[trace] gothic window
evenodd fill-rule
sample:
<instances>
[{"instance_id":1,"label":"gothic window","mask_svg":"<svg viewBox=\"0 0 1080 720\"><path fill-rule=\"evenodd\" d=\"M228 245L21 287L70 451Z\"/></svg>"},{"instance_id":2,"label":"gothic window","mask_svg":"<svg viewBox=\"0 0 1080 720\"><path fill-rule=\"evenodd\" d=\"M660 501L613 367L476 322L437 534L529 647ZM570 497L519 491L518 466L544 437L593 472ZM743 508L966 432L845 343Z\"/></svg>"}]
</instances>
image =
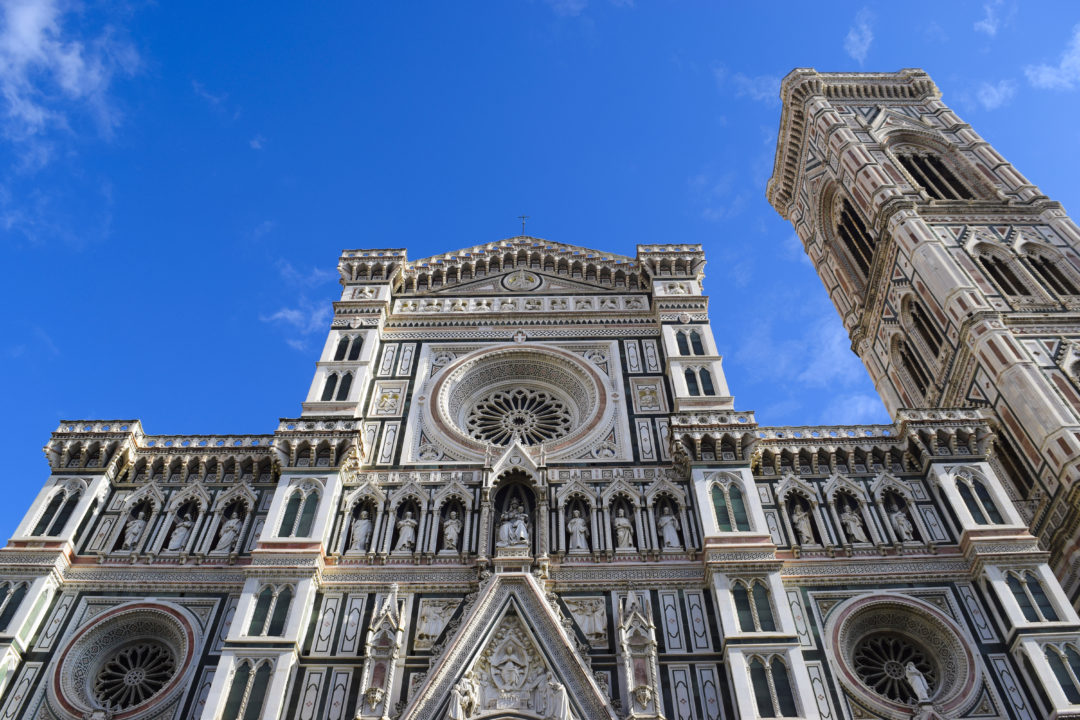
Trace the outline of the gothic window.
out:
<instances>
[{"instance_id":1,"label":"gothic window","mask_svg":"<svg viewBox=\"0 0 1080 720\"><path fill-rule=\"evenodd\" d=\"M732 588L740 629L744 632L774 632L776 628L768 588L760 578L749 581L739 579L734 581Z\"/></svg>"},{"instance_id":2,"label":"gothic window","mask_svg":"<svg viewBox=\"0 0 1080 720\"><path fill-rule=\"evenodd\" d=\"M231 686L227 699L223 716L240 720L256 720L260 717L265 695L268 688L271 674L271 662L263 661L254 669L252 660L243 660L234 672Z\"/></svg>"},{"instance_id":3,"label":"gothic window","mask_svg":"<svg viewBox=\"0 0 1080 720\"><path fill-rule=\"evenodd\" d=\"M910 316L915 329L930 351L933 357L937 356L943 343L943 338L932 318L928 315L919 302L911 302L910 307Z\"/></svg>"},{"instance_id":4,"label":"gothic window","mask_svg":"<svg viewBox=\"0 0 1080 720\"><path fill-rule=\"evenodd\" d=\"M345 373L342 377L340 386L337 395L337 400L342 401L347 400L353 378L352 373Z\"/></svg>"},{"instance_id":5,"label":"gothic window","mask_svg":"<svg viewBox=\"0 0 1080 720\"><path fill-rule=\"evenodd\" d=\"M359 359L363 343L363 336L355 336L352 340L348 355L348 361L355 361Z\"/></svg>"},{"instance_id":6,"label":"gothic window","mask_svg":"<svg viewBox=\"0 0 1080 720\"><path fill-rule=\"evenodd\" d=\"M689 334L690 342L694 355L706 355L703 345L701 335L695 330L691 330Z\"/></svg>"},{"instance_id":7,"label":"gothic window","mask_svg":"<svg viewBox=\"0 0 1080 720\"><path fill-rule=\"evenodd\" d=\"M278 588L267 585L256 595L256 602L249 626L247 634L251 636L269 636L278 637L284 635L289 608L293 597L293 589L288 585Z\"/></svg>"},{"instance_id":8,"label":"gothic window","mask_svg":"<svg viewBox=\"0 0 1080 720\"><path fill-rule=\"evenodd\" d=\"M864 278L869 275L869 271L872 263L875 243L868 230L848 200L843 199L839 221L836 230L851 258L859 269Z\"/></svg>"},{"instance_id":9,"label":"gothic window","mask_svg":"<svg viewBox=\"0 0 1080 720\"><path fill-rule=\"evenodd\" d=\"M714 388L710 371L706 368L702 368L699 372L701 384L702 393L707 396L714 396L716 393Z\"/></svg>"},{"instance_id":10,"label":"gothic window","mask_svg":"<svg viewBox=\"0 0 1080 720\"><path fill-rule=\"evenodd\" d=\"M965 200L976 199L973 194L956 176L938 155L929 153L906 153L898 155L899 161L920 186L924 189L931 198L941 200Z\"/></svg>"},{"instance_id":11,"label":"gothic window","mask_svg":"<svg viewBox=\"0 0 1080 720\"><path fill-rule=\"evenodd\" d=\"M286 504L278 534L281 537L307 537L311 532L317 506L319 501L319 493L315 490L306 491L297 488L292 491Z\"/></svg>"},{"instance_id":12,"label":"gothic window","mask_svg":"<svg viewBox=\"0 0 1080 720\"><path fill-rule=\"evenodd\" d=\"M27 591L27 583L21 583L16 584L8 583L2 583L0 586L0 632L7 632L10 623L15 613L18 609Z\"/></svg>"},{"instance_id":13,"label":"gothic window","mask_svg":"<svg viewBox=\"0 0 1080 720\"><path fill-rule=\"evenodd\" d=\"M349 345L349 338L346 336L342 336L338 343L334 357L334 361L342 361L346 357Z\"/></svg>"},{"instance_id":14,"label":"gothic window","mask_svg":"<svg viewBox=\"0 0 1080 720\"><path fill-rule=\"evenodd\" d=\"M336 373L332 373L327 377L321 398L322 401L328 401L333 400L334 395L338 380L338 377Z\"/></svg>"},{"instance_id":15,"label":"gothic window","mask_svg":"<svg viewBox=\"0 0 1080 720\"><path fill-rule=\"evenodd\" d=\"M69 493L62 490L53 495L33 530L32 534L36 536L52 536L60 534L66 525L77 504L81 494L77 492Z\"/></svg>"},{"instance_id":16,"label":"gothic window","mask_svg":"<svg viewBox=\"0 0 1080 720\"><path fill-rule=\"evenodd\" d=\"M931 386L931 376L920 357L906 341L900 340L898 347L898 353L900 364L919 393L925 398Z\"/></svg>"},{"instance_id":17,"label":"gothic window","mask_svg":"<svg viewBox=\"0 0 1080 720\"><path fill-rule=\"evenodd\" d=\"M712 499L717 522L721 531L729 532L733 531L750 531L750 526L741 490L734 481L725 485L714 484L711 491Z\"/></svg>"},{"instance_id":18,"label":"gothic window","mask_svg":"<svg viewBox=\"0 0 1080 720\"><path fill-rule=\"evenodd\" d=\"M684 371L684 375L688 390L689 395L694 396L698 396L701 394L698 383L697 375L693 369L688 368Z\"/></svg>"},{"instance_id":19,"label":"gothic window","mask_svg":"<svg viewBox=\"0 0 1080 720\"><path fill-rule=\"evenodd\" d=\"M980 525L991 524L1002 524L1004 521L986 486L981 479L964 475L957 477L957 488L960 495L975 522Z\"/></svg>"},{"instance_id":20,"label":"gothic window","mask_svg":"<svg viewBox=\"0 0 1080 720\"><path fill-rule=\"evenodd\" d=\"M1031 292L1018 276L1012 263L1007 261L996 254L988 253L979 254L978 260L980 265L1004 295L1011 296L1030 296Z\"/></svg>"},{"instance_id":21,"label":"gothic window","mask_svg":"<svg viewBox=\"0 0 1080 720\"><path fill-rule=\"evenodd\" d=\"M1060 264L1052 259L1041 254L1030 254L1025 258L1028 264L1038 277L1056 293L1060 295L1080 295L1080 290L1070 271L1064 270Z\"/></svg>"},{"instance_id":22,"label":"gothic window","mask_svg":"<svg viewBox=\"0 0 1080 720\"><path fill-rule=\"evenodd\" d=\"M676 333L676 339L679 352L680 355L685 356L691 355L686 333L681 331Z\"/></svg>"},{"instance_id":23,"label":"gothic window","mask_svg":"<svg viewBox=\"0 0 1080 720\"><path fill-rule=\"evenodd\" d=\"M1080 704L1080 652L1071 644L1066 644L1062 646L1050 645L1045 647L1045 657L1068 700L1072 704Z\"/></svg>"},{"instance_id":24,"label":"gothic window","mask_svg":"<svg viewBox=\"0 0 1080 720\"><path fill-rule=\"evenodd\" d=\"M754 656L749 664L750 678L759 718L796 717L798 713L791 687L788 671L784 662L779 656L773 655L767 661L759 656Z\"/></svg>"},{"instance_id":25,"label":"gothic window","mask_svg":"<svg viewBox=\"0 0 1080 720\"><path fill-rule=\"evenodd\" d=\"M1020 573L1012 572L1007 573L1006 581L1024 616L1030 622L1040 622L1057 621L1058 617L1036 574L1030 571Z\"/></svg>"}]
</instances>

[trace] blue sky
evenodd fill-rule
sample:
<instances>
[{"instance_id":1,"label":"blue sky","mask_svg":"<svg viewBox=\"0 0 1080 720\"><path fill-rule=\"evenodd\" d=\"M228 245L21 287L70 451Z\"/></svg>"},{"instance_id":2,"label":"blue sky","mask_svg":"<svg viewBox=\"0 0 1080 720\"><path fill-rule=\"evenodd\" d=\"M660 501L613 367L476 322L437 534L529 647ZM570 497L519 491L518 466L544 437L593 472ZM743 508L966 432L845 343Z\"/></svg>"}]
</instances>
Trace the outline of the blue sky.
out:
<instances>
[{"instance_id":1,"label":"blue sky","mask_svg":"<svg viewBox=\"0 0 1080 720\"><path fill-rule=\"evenodd\" d=\"M738 408L756 410L763 425L889 422L792 230L765 201L779 121L778 80L794 67L879 71L923 66L942 88L945 100L1045 192L1072 210L1080 204L1073 170L1080 158L1080 5L1069 3L968 2L742 3L628 0L336 3L72 3L61 0L1 0L0 33L0 239L4 269L0 372L7 501L0 510L0 535L10 533L48 474L40 449L61 418L140 418L150 434L272 432L279 417L298 415L337 293L336 259L341 248L406 247L412 258L516 235L519 215L529 215L529 235L632 255L637 243L703 243L714 331Z\"/></svg>"}]
</instances>

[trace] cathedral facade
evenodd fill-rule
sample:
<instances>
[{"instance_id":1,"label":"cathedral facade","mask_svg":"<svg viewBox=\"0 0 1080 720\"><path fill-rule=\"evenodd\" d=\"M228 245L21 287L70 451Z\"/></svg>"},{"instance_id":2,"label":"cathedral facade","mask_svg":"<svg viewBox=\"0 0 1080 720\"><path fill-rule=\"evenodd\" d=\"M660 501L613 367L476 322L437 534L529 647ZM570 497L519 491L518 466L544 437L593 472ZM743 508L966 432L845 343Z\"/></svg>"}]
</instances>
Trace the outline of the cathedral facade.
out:
<instances>
[{"instance_id":1,"label":"cathedral facade","mask_svg":"<svg viewBox=\"0 0 1080 720\"><path fill-rule=\"evenodd\" d=\"M51 474L0 556L0 719L63 720L502 720L1001 719L1080 718L1080 619L1050 563L1069 581L1067 552L1039 520L1067 499L1023 450L1002 451L1012 431L995 398L1011 396L1009 371L991 377L983 363L1029 346L985 344L977 321L943 319L954 308L967 308L993 338L1023 332L980 275L960 283L967 221L961 212L991 213L999 243L1030 226L1063 255L1057 272L1073 283L1072 224L998 158L989 170L966 156L997 157L937 99L936 87L921 73L833 76L798 70L784 82L785 110L770 200L796 224L896 420L888 426L767 427L734 406L703 293L705 255L699 245L638 245L634 257L522 236L411 261L404 249L348 250L338 260L342 289L302 412L267 435L149 435L136 419L62 422L44 448ZM939 353L923 379L906 363L926 342L923 328L936 330ZM1003 197L937 201L925 184ZM1039 305L1039 342L1058 331ZM1023 377L1051 381L1048 369L1033 360ZM984 401L949 390L964 376ZM881 343L902 343L897 359L880 351ZM950 238L926 218L940 210ZM869 307L896 310L871 323Z\"/></svg>"}]
</instances>

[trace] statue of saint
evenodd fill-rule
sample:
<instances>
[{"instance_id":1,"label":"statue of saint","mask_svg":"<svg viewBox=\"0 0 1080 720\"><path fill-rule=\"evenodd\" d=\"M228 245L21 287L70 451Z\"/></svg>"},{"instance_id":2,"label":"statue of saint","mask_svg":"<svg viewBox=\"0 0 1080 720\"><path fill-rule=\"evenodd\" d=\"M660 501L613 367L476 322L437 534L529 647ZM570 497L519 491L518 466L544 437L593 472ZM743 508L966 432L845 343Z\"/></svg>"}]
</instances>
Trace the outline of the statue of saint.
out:
<instances>
[{"instance_id":1,"label":"statue of saint","mask_svg":"<svg viewBox=\"0 0 1080 720\"><path fill-rule=\"evenodd\" d=\"M848 506L841 515L840 519L849 538L852 542L857 542L864 543L869 542L864 529L861 517L855 508Z\"/></svg>"},{"instance_id":2,"label":"statue of saint","mask_svg":"<svg viewBox=\"0 0 1080 720\"><path fill-rule=\"evenodd\" d=\"M527 516L519 501L515 499L501 517L497 532L496 547L519 547L529 545L529 535L527 523Z\"/></svg>"},{"instance_id":3,"label":"statue of saint","mask_svg":"<svg viewBox=\"0 0 1080 720\"><path fill-rule=\"evenodd\" d=\"M138 542L144 531L147 523L145 512L139 512L137 516L130 518L123 529L124 537L122 547L125 550L132 550Z\"/></svg>"},{"instance_id":4,"label":"statue of saint","mask_svg":"<svg viewBox=\"0 0 1080 720\"><path fill-rule=\"evenodd\" d=\"M350 549L357 551L364 552L368 549L368 545L372 532L372 523L367 509L362 509L359 516L354 523L352 530Z\"/></svg>"},{"instance_id":5,"label":"statue of saint","mask_svg":"<svg viewBox=\"0 0 1080 720\"><path fill-rule=\"evenodd\" d=\"M189 516L183 515L179 520L174 527L167 545L168 551L179 551L184 549L190 536L193 522Z\"/></svg>"},{"instance_id":6,"label":"statue of saint","mask_svg":"<svg viewBox=\"0 0 1080 720\"><path fill-rule=\"evenodd\" d=\"M621 550L635 550L633 525L630 519L626 517L624 509L620 507L614 520L614 525L616 536L616 549Z\"/></svg>"},{"instance_id":7,"label":"statue of saint","mask_svg":"<svg viewBox=\"0 0 1080 720\"><path fill-rule=\"evenodd\" d=\"M584 518L582 518L580 510L574 508L571 519L567 523L567 530L569 534L569 551L586 551L590 550L587 524Z\"/></svg>"},{"instance_id":8,"label":"statue of saint","mask_svg":"<svg viewBox=\"0 0 1080 720\"><path fill-rule=\"evenodd\" d=\"M411 552L415 548L416 542L416 530L418 523L413 518L412 511L406 511L403 517L397 522L396 526L398 533L398 540L394 550Z\"/></svg>"},{"instance_id":9,"label":"statue of saint","mask_svg":"<svg viewBox=\"0 0 1080 720\"><path fill-rule=\"evenodd\" d=\"M908 683L916 697L917 701L921 703L929 701L930 693L929 685L926 679L913 662L909 661L905 667L905 677Z\"/></svg>"},{"instance_id":10,"label":"statue of saint","mask_svg":"<svg viewBox=\"0 0 1080 720\"><path fill-rule=\"evenodd\" d=\"M889 509L889 516L894 529L898 538L903 542L908 542L914 540L914 526L903 508L892 506Z\"/></svg>"},{"instance_id":11,"label":"statue of saint","mask_svg":"<svg viewBox=\"0 0 1080 720\"><path fill-rule=\"evenodd\" d=\"M231 552L242 528L243 523L236 512L222 524L217 541L212 550L215 551L229 551Z\"/></svg>"},{"instance_id":12,"label":"statue of saint","mask_svg":"<svg viewBox=\"0 0 1080 720\"><path fill-rule=\"evenodd\" d=\"M792 525L798 537L800 544L814 544L813 532L809 514L801 504L796 504L791 516Z\"/></svg>"},{"instance_id":13,"label":"statue of saint","mask_svg":"<svg viewBox=\"0 0 1080 720\"><path fill-rule=\"evenodd\" d=\"M680 539L678 534L679 526L678 520L672 513L670 506L664 506L660 516L657 521L657 525L660 531L662 545L664 549L676 549L681 547Z\"/></svg>"},{"instance_id":14,"label":"statue of saint","mask_svg":"<svg viewBox=\"0 0 1080 720\"><path fill-rule=\"evenodd\" d=\"M457 510L451 510L443 524L443 550L458 550L459 539L462 528L462 522L458 517Z\"/></svg>"}]
</instances>

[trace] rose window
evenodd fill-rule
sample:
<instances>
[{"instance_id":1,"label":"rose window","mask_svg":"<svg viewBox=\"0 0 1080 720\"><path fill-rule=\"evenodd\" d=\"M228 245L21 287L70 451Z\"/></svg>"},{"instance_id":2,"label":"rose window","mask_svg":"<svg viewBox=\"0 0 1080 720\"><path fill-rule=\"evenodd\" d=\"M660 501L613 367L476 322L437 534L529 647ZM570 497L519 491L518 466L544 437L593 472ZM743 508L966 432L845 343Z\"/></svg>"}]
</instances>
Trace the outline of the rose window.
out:
<instances>
[{"instance_id":1,"label":"rose window","mask_svg":"<svg viewBox=\"0 0 1080 720\"><path fill-rule=\"evenodd\" d=\"M917 698L907 679L906 667L909 662L914 664L925 679L932 694L936 686L936 674L932 665L923 652L903 638L889 634L877 634L863 639L856 647L853 658L855 671L867 686L888 699L913 705Z\"/></svg>"},{"instance_id":2,"label":"rose window","mask_svg":"<svg viewBox=\"0 0 1080 720\"><path fill-rule=\"evenodd\" d=\"M518 387L512 389L495 391L479 399L470 409L465 418L465 427L472 438L497 445L508 445L517 435L523 445L532 445L557 439L568 434L573 426L573 416L569 408L558 398L546 391Z\"/></svg>"},{"instance_id":3,"label":"rose window","mask_svg":"<svg viewBox=\"0 0 1080 720\"><path fill-rule=\"evenodd\" d=\"M124 710L144 703L161 691L173 676L176 670L176 663L172 652L166 645L154 640L144 640L126 645L113 652L101 665L93 685L94 696L106 707L113 710Z\"/></svg>"}]
</instances>

